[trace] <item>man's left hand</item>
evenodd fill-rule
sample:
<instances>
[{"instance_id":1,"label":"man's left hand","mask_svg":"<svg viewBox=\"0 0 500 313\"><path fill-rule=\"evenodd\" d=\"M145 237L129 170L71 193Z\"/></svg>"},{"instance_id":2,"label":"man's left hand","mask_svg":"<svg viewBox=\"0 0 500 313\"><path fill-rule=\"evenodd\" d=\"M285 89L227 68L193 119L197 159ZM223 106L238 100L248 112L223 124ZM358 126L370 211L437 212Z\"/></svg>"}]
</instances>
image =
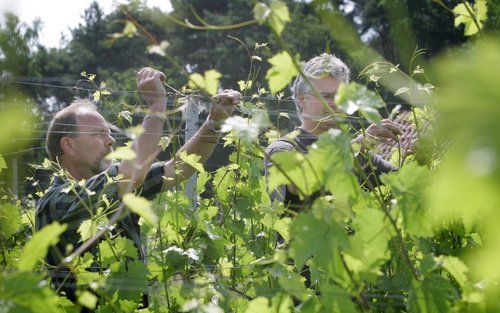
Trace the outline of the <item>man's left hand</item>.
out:
<instances>
[{"instance_id":1,"label":"man's left hand","mask_svg":"<svg viewBox=\"0 0 500 313\"><path fill-rule=\"evenodd\" d=\"M402 126L388 119L384 119L378 124L372 124L366 129L365 134L367 136L377 138L381 140L393 139L396 140L398 139L398 136L402 134Z\"/></svg>"},{"instance_id":2,"label":"man's left hand","mask_svg":"<svg viewBox=\"0 0 500 313\"><path fill-rule=\"evenodd\" d=\"M367 150L371 149L380 142L390 140L388 139L398 140L398 136L402 134L403 128L402 126L388 119L384 119L378 124L372 124L365 130L364 134L359 136L353 141L361 144L361 148Z\"/></svg>"}]
</instances>

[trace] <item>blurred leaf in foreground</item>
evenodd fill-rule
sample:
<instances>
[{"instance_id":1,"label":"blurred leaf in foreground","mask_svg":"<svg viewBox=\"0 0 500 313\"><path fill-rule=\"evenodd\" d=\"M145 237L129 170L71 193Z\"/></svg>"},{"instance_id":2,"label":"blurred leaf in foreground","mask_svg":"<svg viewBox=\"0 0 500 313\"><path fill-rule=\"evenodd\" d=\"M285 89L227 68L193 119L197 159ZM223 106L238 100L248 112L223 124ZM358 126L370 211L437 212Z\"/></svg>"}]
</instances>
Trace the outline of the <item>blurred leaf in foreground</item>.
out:
<instances>
[{"instance_id":1,"label":"blurred leaf in foreground","mask_svg":"<svg viewBox=\"0 0 500 313\"><path fill-rule=\"evenodd\" d=\"M439 81L439 102L437 108L440 114L437 123L437 134L440 140L444 140L450 143L449 149L436 173L433 183L428 186L427 194L437 218L461 218L468 230L477 225L484 231L485 245L481 253L476 254L471 265L471 272L476 274L478 278L491 280L500 277L500 246L498 226L500 222L500 169L498 161L500 154L500 104L500 92L497 75L491 74L500 72L500 64L498 57L500 53L500 41L489 38L481 41L469 51L440 60L434 67L434 71ZM499 289L495 287L497 294Z\"/></svg>"}]
</instances>

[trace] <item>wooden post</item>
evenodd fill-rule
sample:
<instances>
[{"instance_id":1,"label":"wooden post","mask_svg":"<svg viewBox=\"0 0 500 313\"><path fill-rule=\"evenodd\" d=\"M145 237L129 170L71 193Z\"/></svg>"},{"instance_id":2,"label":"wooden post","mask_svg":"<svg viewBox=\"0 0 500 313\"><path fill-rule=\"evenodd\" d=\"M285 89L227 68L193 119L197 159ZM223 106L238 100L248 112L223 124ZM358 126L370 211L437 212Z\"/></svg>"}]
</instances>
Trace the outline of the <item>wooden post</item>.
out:
<instances>
[{"instance_id":1,"label":"wooden post","mask_svg":"<svg viewBox=\"0 0 500 313\"><path fill-rule=\"evenodd\" d=\"M185 143L194 136L198 129L198 115L199 115L197 99L189 96L188 100L188 104L186 110L185 138ZM197 193L196 189L197 185L197 176L195 172L188 180L186 184L186 194L191 200L193 211L197 210Z\"/></svg>"}]
</instances>

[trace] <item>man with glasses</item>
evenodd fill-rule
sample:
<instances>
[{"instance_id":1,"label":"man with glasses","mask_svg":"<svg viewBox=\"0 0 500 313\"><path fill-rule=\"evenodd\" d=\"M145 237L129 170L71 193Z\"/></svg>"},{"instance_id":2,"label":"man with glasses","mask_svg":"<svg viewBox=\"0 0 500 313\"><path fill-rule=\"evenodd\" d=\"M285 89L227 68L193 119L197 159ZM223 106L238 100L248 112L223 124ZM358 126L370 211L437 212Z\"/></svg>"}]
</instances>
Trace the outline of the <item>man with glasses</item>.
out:
<instances>
[{"instance_id":1,"label":"man with glasses","mask_svg":"<svg viewBox=\"0 0 500 313\"><path fill-rule=\"evenodd\" d=\"M68 268L59 266L62 260L82 245L83 241L78 231L82 223L104 209L110 217L117 209L122 195L139 190L142 197L152 199L160 192L190 177L195 171L191 166L181 161L177 156L165 162L154 162L160 150L159 142L163 132L167 99L165 90L162 83L166 78L162 72L149 68L144 68L136 74L138 89L148 106L148 113L142 121L143 132L133 140L131 147L135 154L134 159L123 159L120 163L112 164L104 157L113 150L114 140L110 133L108 123L97 111L95 106L88 100L77 100L56 114L50 123L46 140L46 149L51 161L58 163L61 169L54 178L53 183L42 198L37 202L35 227L37 231L43 227L54 222L68 225L56 246L50 249L46 259L46 264L51 275L53 284L56 289L64 292L70 300L76 301L76 279ZM196 154L201 157L199 162L204 163L212 153L221 134L213 130L212 122L220 123L231 114L235 106L241 99L240 93L232 90L224 90L213 98L208 118L195 135L180 148L178 153ZM140 239L139 218L136 214L130 213L124 215L113 228L113 235L119 233L134 242L140 262L145 260L144 246ZM97 241L89 250L96 253Z\"/></svg>"},{"instance_id":2,"label":"man with glasses","mask_svg":"<svg viewBox=\"0 0 500 313\"><path fill-rule=\"evenodd\" d=\"M335 104L334 99L341 82L348 85L350 70L339 58L325 53L311 59L303 66L302 71L309 80L317 93L321 95L328 105L327 108L301 75L297 76L293 86L293 94L298 114L301 120L301 125L292 132L273 142L266 148L265 161L266 177L268 173L268 168L273 165L270 159L274 153L284 151L291 151L295 150L307 154L307 148L316 141L319 135L337 126L338 120L335 115L345 115ZM391 121L384 119L379 125L372 124L366 130L363 136L359 136L354 141L359 142L363 148L367 138L386 139L397 139L401 132L400 127ZM282 186L277 190L272 191L272 197L281 201L291 210L300 211L306 205L299 197L296 189L293 184ZM358 158L361 167L365 168L366 173L365 177L373 177L372 173L379 174L395 170L391 164L375 154L368 154L372 160L368 160L359 153ZM368 186L373 185L374 179L365 182Z\"/></svg>"}]
</instances>

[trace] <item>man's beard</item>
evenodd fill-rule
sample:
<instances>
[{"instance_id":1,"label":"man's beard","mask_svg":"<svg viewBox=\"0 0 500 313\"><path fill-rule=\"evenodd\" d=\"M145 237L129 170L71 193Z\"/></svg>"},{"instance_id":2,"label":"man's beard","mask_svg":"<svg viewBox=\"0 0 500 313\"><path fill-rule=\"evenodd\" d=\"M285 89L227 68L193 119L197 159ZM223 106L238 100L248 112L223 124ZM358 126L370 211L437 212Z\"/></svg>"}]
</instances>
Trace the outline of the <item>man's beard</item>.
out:
<instances>
[{"instance_id":1,"label":"man's beard","mask_svg":"<svg viewBox=\"0 0 500 313\"><path fill-rule=\"evenodd\" d=\"M93 174L96 175L108 169L111 164L111 161L104 158L107 153L104 155L96 161L93 165L91 169Z\"/></svg>"}]
</instances>

